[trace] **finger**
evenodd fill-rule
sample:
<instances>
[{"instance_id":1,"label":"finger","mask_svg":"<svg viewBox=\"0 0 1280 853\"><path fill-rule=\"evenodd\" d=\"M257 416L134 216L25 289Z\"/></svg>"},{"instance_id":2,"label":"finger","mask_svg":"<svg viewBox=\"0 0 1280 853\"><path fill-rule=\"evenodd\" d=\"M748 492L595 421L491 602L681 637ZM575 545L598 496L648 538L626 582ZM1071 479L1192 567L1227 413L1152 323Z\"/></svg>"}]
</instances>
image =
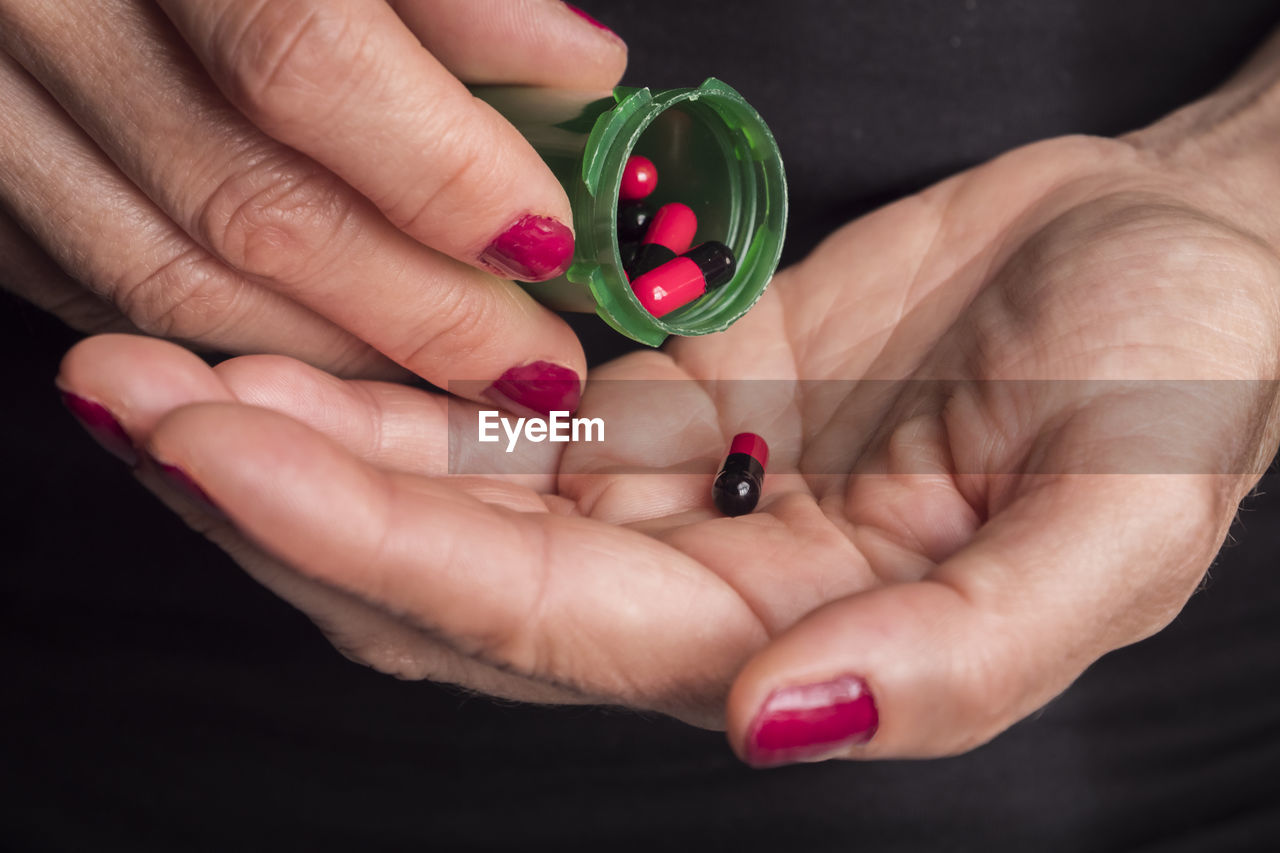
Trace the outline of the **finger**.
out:
<instances>
[{"instance_id":1,"label":"finger","mask_svg":"<svg viewBox=\"0 0 1280 853\"><path fill-rule=\"evenodd\" d=\"M55 384L66 395L74 395L66 403L83 422L86 408L93 408L97 429L90 427L90 433L131 464L137 463L136 449L146 443L155 426L163 416L177 407L195 402L232 401L233 395L205 362L187 349L165 341L136 335L108 334L88 338L72 347L63 358ZM121 447L118 441L101 441L105 437L123 438L128 447Z\"/></svg>"},{"instance_id":2,"label":"finger","mask_svg":"<svg viewBox=\"0 0 1280 853\"><path fill-rule=\"evenodd\" d=\"M250 310L248 282L302 314L301 303L440 387L458 379L481 380L480 390L497 380L495 398L541 412L574 407L586 364L580 345L566 324L514 285L466 268L420 245L391 226L371 205L325 169L264 137L192 73L171 73L183 58L166 40L164 21L148 21L117 1L97 6L91 21L71 5L20 18L0 36L25 52L24 57L126 173L196 240L224 263L214 264L183 237L185 255L144 286L136 301L146 306L154 301L180 317L195 316L210 324L235 310L217 331L279 335L287 343L310 327L300 322L272 322L270 314ZM204 285L189 299L193 267L207 277L234 269L240 288L226 296L227 286ZM88 219L67 184L81 185L79 164L69 163L55 173L79 222ZM95 35L105 26L131 46L124 53ZM557 400L538 393L540 381L565 390ZM129 104L128 121L119 121L120 104ZM258 350L281 351L281 346L260 346Z\"/></svg>"},{"instance_id":3,"label":"finger","mask_svg":"<svg viewBox=\"0 0 1280 853\"><path fill-rule=\"evenodd\" d=\"M369 605L357 597L312 580L271 557L230 526L209 527L206 514L191 524L225 551L256 581L307 616L339 653L350 660L396 678L454 684L489 695L517 701L562 704L580 704L587 700L571 692L506 672L460 654L422 630L381 609ZM154 472L144 472L139 478L157 493L167 493L169 489Z\"/></svg>"},{"instance_id":4,"label":"finger","mask_svg":"<svg viewBox=\"0 0 1280 853\"><path fill-rule=\"evenodd\" d=\"M249 356L227 360L212 368L184 348L156 339L125 335L102 335L80 342L65 355L56 383L61 390L100 408L126 434L130 447L119 447L117 428L108 424L104 443L129 460L136 455L133 449L146 443L157 421L174 409L194 403L235 401L277 411L311 427L371 464L411 473L440 476L450 472L450 407L468 407L466 403L394 383L341 380L299 361L280 356ZM516 504L517 493L548 492L554 486L553 461L547 458L548 446L521 447L526 473L505 477L522 489L505 489L500 485L458 484L469 491L486 494L490 500ZM474 423L474 406L462 418ZM522 470L519 462L507 470Z\"/></svg>"},{"instance_id":5,"label":"finger","mask_svg":"<svg viewBox=\"0 0 1280 853\"><path fill-rule=\"evenodd\" d=\"M461 80L469 84L503 84L554 87L572 90L608 92L617 84L625 69L627 58L625 43L613 32L583 12L556 0L392 0L391 6L431 54Z\"/></svg>"},{"instance_id":6,"label":"finger","mask_svg":"<svg viewBox=\"0 0 1280 853\"><path fill-rule=\"evenodd\" d=\"M560 184L518 131L484 103L477 101L449 71L427 52L384 0L217 0L200 4L161 0L161 5L230 100L271 136L319 161L376 204L392 223L426 244L453 257L510 278L539 281L555 277L569 267L573 246L569 202ZM460 3L440 11L456 20L474 13ZM503 50L502 44L488 44L490 50Z\"/></svg>"},{"instance_id":7,"label":"finger","mask_svg":"<svg viewBox=\"0 0 1280 853\"><path fill-rule=\"evenodd\" d=\"M66 275L22 229L10 215L0 208L0 284L0 289L6 290L55 315L76 330L89 333L135 331L134 326L112 305Z\"/></svg>"},{"instance_id":8,"label":"finger","mask_svg":"<svg viewBox=\"0 0 1280 853\"><path fill-rule=\"evenodd\" d=\"M502 672L463 657L421 631L356 598L299 575L261 551L221 518L166 480L158 470L145 465L137 471L139 478L193 527L227 551L251 577L312 618L338 650L351 659L397 677L449 682L513 699L560 703L577 701L573 695ZM58 388L82 401L104 408L136 448L145 444L161 418L176 407L202 401L231 401L233 395L215 372L186 349L151 338L123 335L103 335L77 344L64 358L57 381ZM84 412L83 403L73 406L73 411Z\"/></svg>"},{"instance_id":9,"label":"finger","mask_svg":"<svg viewBox=\"0 0 1280 853\"><path fill-rule=\"evenodd\" d=\"M162 420L149 445L154 456L185 471L253 542L309 578L348 592L377 607L395 611L463 653L509 671L601 699L655 708L711 725L705 713L707 694L737 668L743 648L759 643L763 634L757 619L728 585L674 550L644 536L572 516L510 511L484 504L437 480L391 474L369 466L313 431L279 415L250 407L205 405L183 408Z\"/></svg>"},{"instance_id":10,"label":"finger","mask_svg":"<svg viewBox=\"0 0 1280 853\"><path fill-rule=\"evenodd\" d=\"M447 467L430 443L436 434L446 432L442 398L400 385L375 382L345 382L296 360L278 356L250 356L227 360L213 368L181 346L150 338L126 335L99 335L80 342L63 357L56 383L61 390L106 408L136 446L145 445L157 423L174 409L197 403L240 402L274 410L303 422L374 464L430 473L446 473Z\"/></svg>"},{"instance_id":11,"label":"finger","mask_svg":"<svg viewBox=\"0 0 1280 853\"><path fill-rule=\"evenodd\" d=\"M449 683L516 701L576 704L586 701L578 694L504 671L461 654L397 614L372 605L357 597L297 572L259 548L206 502L204 494L180 473L163 464L147 461L135 472L139 479L190 526L224 550L250 577L306 615L340 653L352 661L398 678Z\"/></svg>"},{"instance_id":12,"label":"finger","mask_svg":"<svg viewBox=\"0 0 1280 853\"><path fill-rule=\"evenodd\" d=\"M241 278L190 240L103 156L29 75L0 52L0 98L9 107L0 128L0 199L15 218L25 224L37 246L64 270L100 298L118 307L141 331L164 336L194 340L225 350L284 351L338 370L389 375L396 369L367 345L303 306Z\"/></svg>"},{"instance_id":13,"label":"finger","mask_svg":"<svg viewBox=\"0 0 1280 853\"><path fill-rule=\"evenodd\" d=\"M238 401L283 413L323 434L367 462L396 471L441 477L457 470L490 478L458 478L453 483L470 494L485 494L488 501L523 505L529 502L516 496L554 491L559 450L549 444L521 444L516 453L506 454L499 471L492 472L465 460L465 454L475 446L470 434L462 435L458 430L476 425L479 405L393 383L342 380L292 359L273 356L248 356L225 361L214 368ZM491 479L520 486L509 490Z\"/></svg>"},{"instance_id":14,"label":"finger","mask_svg":"<svg viewBox=\"0 0 1280 853\"><path fill-rule=\"evenodd\" d=\"M741 672L729 698L729 737L742 758L758 766L832 758L897 758L951 755L979 745L1053 698L1101 654L1149 635L1165 625L1188 599L1225 535L1236 485L1213 475L1083 475L1046 477L982 529L973 542L942 563L927 579L884 587L837 600L810 614L764 649Z\"/></svg>"}]
</instances>

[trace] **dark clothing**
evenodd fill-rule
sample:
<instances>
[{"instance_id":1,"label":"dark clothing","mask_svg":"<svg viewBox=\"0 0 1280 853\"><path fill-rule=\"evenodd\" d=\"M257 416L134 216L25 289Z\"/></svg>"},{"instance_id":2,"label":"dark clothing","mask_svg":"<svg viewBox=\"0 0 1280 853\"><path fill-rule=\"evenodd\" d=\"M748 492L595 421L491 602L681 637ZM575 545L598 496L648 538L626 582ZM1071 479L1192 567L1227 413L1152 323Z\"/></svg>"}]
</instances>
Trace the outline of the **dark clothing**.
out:
<instances>
[{"instance_id":1,"label":"dark clothing","mask_svg":"<svg viewBox=\"0 0 1280 853\"><path fill-rule=\"evenodd\" d=\"M6 397L4 563L0 584L3 737L0 753L0 848L11 850L385 850L627 849L829 851L1071 850L1224 851L1276 849L1280 838L1280 496L1264 482L1205 584L1175 623L1157 637L1106 657L1042 712L967 756L940 761L810 765L760 772L739 765L720 734L619 710L529 708L493 702L429 684L398 682L341 659L304 617L264 590L147 494L60 409L51 383L59 357L77 337L34 308L0 301L0 365ZM1115 134L1143 125L1219 84L1280 21L1272 0L892 0L699 3L658 0L582 0L581 5L629 39L631 84L667 89L718 76L740 90L772 125L786 159L793 201L787 261L799 259L827 233L857 214L1024 142L1065 133ZM578 321L596 362L619 349L622 341L590 318Z\"/></svg>"}]
</instances>

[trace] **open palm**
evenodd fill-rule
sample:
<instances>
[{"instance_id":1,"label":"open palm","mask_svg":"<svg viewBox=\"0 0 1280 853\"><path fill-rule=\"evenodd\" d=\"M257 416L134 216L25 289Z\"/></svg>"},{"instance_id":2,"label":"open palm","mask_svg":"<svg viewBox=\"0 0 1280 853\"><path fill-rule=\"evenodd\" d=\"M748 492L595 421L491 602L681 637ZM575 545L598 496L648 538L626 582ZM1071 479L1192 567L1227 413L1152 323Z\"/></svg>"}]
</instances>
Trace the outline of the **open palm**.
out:
<instances>
[{"instance_id":1,"label":"open palm","mask_svg":"<svg viewBox=\"0 0 1280 853\"><path fill-rule=\"evenodd\" d=\"M535 446L498 474L447 474L451 407L468 406L399 385L342 381L284 357L244 357L210 368L171 344L115 335L88 340L67 355L59 385L112 410L136 444L191 475L228 520L184 500L151 464L141 476L260 580L309 614L343 653L400 677L439 679L527 701L622 703L729 730L735 748L757 763L832 755L915 756L953 753L984 741L1052 698L1100 654L1158 631L1184 605L1222 541L1236 506L1273 451L1276 368L1280 261L1237 223L1230 201L1198 192L1125 142L1070 137L1024 148L849 225L776 280L756 309L728 332L624 357L592 373L579 415L603 418L614 436L603 445ZM847 701L870 690L879 726L812 747L755 743L762 722L812 701ZM743 518L721 518L709 503L709 483L734 431L762 433L773 448L761 508Z\"/></svg>"}]
</instances>

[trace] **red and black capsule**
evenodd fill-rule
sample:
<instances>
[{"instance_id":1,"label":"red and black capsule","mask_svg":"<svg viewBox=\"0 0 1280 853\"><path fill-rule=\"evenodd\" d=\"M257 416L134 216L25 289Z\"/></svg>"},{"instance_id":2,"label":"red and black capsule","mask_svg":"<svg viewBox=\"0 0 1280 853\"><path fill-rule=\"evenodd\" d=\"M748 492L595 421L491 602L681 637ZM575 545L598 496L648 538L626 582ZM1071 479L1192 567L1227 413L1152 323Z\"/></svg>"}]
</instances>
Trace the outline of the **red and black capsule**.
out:
<instances>
[{"instance_id":1,"label":"red and black capsule","mask_svg":"<svg viewBox=\"0 0 1280 853\"><path fill-rule=\"evenodd\" d=\"M633 280L630 286L642 305L653 317L661 317L696 300L709 290L729 283L736 270L736 260L731 250L721 242L709 241Z\"/></svg>"},{"instance_id":2,"label":"red and black capsule","mask_svg":"<svg viewBox=\"0 0 1280 853\"><path fill-rule=\"evenodd\" d=\"M623 201L642 199L648 197L656 188L658 180L658 172L651 160L639 155L632 155L625 163L620 183L619 199Z\"/></svg>"},{"instance_id":3,"label":"red and black capsule","mask_svg":"<svg viewBox=\"0 0 1280 853\"><path fill-rule=\"evenodd\" d=\"M715 506L725 515L735 517L747 514L754 510L761 494L768 457L768 446L764 439L753 433L741 433L734 436L728 455L713 484L712 496Z\"/></svg>"},{"instance_id":4,"label":"red and black capsule","mask_svg":"<svg viewBox=\"0 0 1280 853\"><path fill-rule=\"evenodd\" d=\"M697 218L691 208L675 201L659 208L646 230L634 261L626 269L628 276L633 280L689 251L698 227Z\"/></svg>"}]
</instances>

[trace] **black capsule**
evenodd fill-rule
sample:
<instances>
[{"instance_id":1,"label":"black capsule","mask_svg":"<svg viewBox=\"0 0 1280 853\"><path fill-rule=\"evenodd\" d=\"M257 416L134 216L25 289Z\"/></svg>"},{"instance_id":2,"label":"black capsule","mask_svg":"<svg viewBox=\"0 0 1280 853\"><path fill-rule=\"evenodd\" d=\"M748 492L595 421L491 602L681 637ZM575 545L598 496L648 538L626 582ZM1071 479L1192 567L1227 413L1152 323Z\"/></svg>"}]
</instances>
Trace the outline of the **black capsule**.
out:
<instances>
[{"instance_id":1,"label":"black capsule","mask_svg":"<svg viewBox=\"0 0 1280 853\"><path fill-rule=\"evenodd\" d=\"M734 437L727 457L713 484L712 496L715 506L725 515L735 517L747 514L754 510L760 497L768 454L768 448L765 440L753 433L741 433Z\"/></svg>"},{"instance_id":2,"label":"black capsule","mask_svg":"<svg viewBox=\"0 0 1280 853\"><path fill-rule=\"evenodd\" d=\"M653 211L644 201L629 201L619 205L617 213L617 234L619 243L637 243L643 238L653 218Z\"/></svg>"},{"instance_id":3,"label":"black capsule","mask_svg":"<svg viewBox=\"0 0 1280 853\"><path fill-rule=\"evenodd\" d=\"M678 257L677 253L666 247L659 244L651 243L637 245L637 249L630 262L623 265L629 279L634 280L671 261Z\"/></svg>"},{"instance_id":4,"label":"black capsule","mask_svg":"<svg viewBox=\"0 0 1280 853\"><path fill-rule=\"evenodd\" d=\"M619 244L619 252L624 271L631 269L636 259L640 244L633 242L625 242Z\"/></svg>"},{"instance_id":5,"label":"black capsule","mask_svg":"<svg viewBox=\"0 0 1280 853\"><path fill-rule=\"evenodd\" d=\"M737 268L736 258L731 249L724 244L716 241L708 241L683 254L682 257L692 260L702 272L706 282L707 289L712 289L723 285L732 280ZM764 439L758 439L762 444Z\"/></svg>"}]
</instances>

